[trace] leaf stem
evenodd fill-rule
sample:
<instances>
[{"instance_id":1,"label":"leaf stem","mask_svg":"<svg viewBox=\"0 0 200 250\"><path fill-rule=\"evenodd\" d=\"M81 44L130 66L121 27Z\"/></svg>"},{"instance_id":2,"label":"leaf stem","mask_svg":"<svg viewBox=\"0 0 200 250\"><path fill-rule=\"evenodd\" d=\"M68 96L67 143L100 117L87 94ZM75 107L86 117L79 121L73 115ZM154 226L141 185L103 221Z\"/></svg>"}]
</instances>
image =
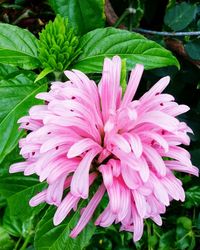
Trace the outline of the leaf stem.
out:
<instances>
[{"instance_id":1,"label":"leaf stem","mask_svg":"<svg viewBox=\"0 0 200 250\"><path fill-rule=\"evenodd\" d=\"M152 250L150 242L151 234L151 224L147 221L146 220L147 229L148 243L148 250Z\"/></svg>"},{"instance_id":2,"label":"leaf stem","mask_svg":"<svg viewBox=\"0 0 200 250\"><path fill-rule=\"evenodd\" d=\"M166 36L174 36L172 37L177 36L200 36L200 31L186 32L171 32L159 31L149 30L141 28L133 28L132 30L136 32L141 33L153 35Z\"/></svg>"},{"instance_id":3,"label":"leaf stem","mask_svg":"<svg viewBox=\"0 0 200 250\"><path fill-rule=\"evenodd\" d=\"M17 250L20 243L22 239L22 237L20 237L17 242L13 250Z\"/></svg>"},{"instance_id":4,"label":"leaf stem","mask_svg":"<svg viewBox=\"0 0 200 250\"><path fill-rule=\"evenodd\" d=\"M126 16L128 16L130 12L128 11L130 10L126 9L116 22L113 26L113 27L117 28L119 26Z\"/></svg>"},{"instance_id":5,"label":"leaf stem","mask_svg":"<svg viewBox=\"0 0 200 250\"><path fill-rule=\"evenodd\" d=\"M30 232L26 238L21 248L19 249L21 250L25 250L29 243L32 235L32 231L30 231Z\"/></svg>"}]
</instances>

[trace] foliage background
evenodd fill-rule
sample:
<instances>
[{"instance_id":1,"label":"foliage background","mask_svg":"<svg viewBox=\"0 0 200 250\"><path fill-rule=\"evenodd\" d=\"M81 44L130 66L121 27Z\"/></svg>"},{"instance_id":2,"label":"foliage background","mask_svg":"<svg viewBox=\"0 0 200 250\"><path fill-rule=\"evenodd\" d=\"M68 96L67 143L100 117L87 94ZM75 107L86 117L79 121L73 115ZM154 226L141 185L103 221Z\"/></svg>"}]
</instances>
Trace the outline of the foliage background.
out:
<instances>
[{"instance_id":1,"label":"foliage background","mask_svg":"<svg viewBox=\"0 0 200 250\"><path fill-rule=\"evenodd\" d=\"M174 201L163 217L164 224L161 228L149 221L146 222L144 236L137 244L133 243L131 234L118 231L118 225L105 229L99 228L95 229L91 223L75 242L67 237L70 229L77 220L76 214L67 219L59 226L55 228L52 225L52 216L55 208L48 208L42 205L34 209L28 206L28 200L46 185L40 182L34 177L25 177L19 174L13 175L8 175L8 168L10 164L21 160L18 149L15 145L22 133L17 132L16 120L26 113L30 106L36 103L34 96L48 87L46 83L58 77L62 77L59 72L54 73L48 69L43 68L37 58L37 47L35 38L27 34L28 46L23 48L27 57L23 57L19 65L13 58L17 55L10 49L9 53L14 53L11 58L4 55L6 49L3 43L5 28L0 27L0 94L1 98L0 105L0 187L0 250L36 249L40 250L47 249L55 250L70 249L108 249L125 250L132 249L165 250L200 249L200 190L199 179L188 175L179 175L183 182L186 193L186 201L182 204ZM113 26L143 33L147 37L172 51L180 63L180 70L176 67L177 63L172 58L167 62L150 68L145 73L137 95L139 96L161 77L168 74L172 79L167 91L175 96L178 102L189 105L191 109L187 114L181 117L194 129L191 146L187 148L191 153L194 166L200 166L200 100L199 96L200 80L199 70L200 66L200 45L199 34L194 36L189 32L200 31L200 1L152 0L135 0L131 1L123 0L101 1L79 0L60 0L38 1L18 0L12 1L0 0L0 22L15 25L22 28L26 28L39 38L39 33L49 21L54 19L56 13L69 18L69 21L80 37L89 31L106 26ZM87 61L88 68L77 63L77 67L89 73L95 79L99 79L99 74L101 62L97 60L94 66L91 61ZM11 40L16 41L18 47L20 37L16 37L22 32L11 27L12 31ZM42 69L41 81L33 83ZM148 58L143 58L146 68L148 68ZM180 37L176 32L188 32ZM129 47L130 53L135 49L133 44ZM83 52L82 58L87 58L88 54ZM129 33L130 40L137 38ZM148 30L155 30L154 34L149 34ZM129 63L134 59L129 57ZM102 35L101 40L106 36Z\"/></svg>"}]
</instances>

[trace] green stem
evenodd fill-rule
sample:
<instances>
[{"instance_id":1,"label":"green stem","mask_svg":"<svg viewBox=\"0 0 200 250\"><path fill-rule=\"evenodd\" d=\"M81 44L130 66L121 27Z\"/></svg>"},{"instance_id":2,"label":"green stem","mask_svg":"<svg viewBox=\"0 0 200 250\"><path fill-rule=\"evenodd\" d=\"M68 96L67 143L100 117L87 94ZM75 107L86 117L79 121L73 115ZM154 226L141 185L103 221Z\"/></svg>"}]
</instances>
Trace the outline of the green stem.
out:
<instances>
[{"instance_id":1,"label":"green stem","mask_svg":"<svg viewBox=\"0 0 200 250\"><path fill-rule=\"evenodd\" d=\"M148 221L146 221L147 229L148 243L148 250L152 250L150 243L151 233L151 226Z\"/></svg>"},{"instance_id":2,"label":"green stem","mask_svg":"<svg viewBox=\"0 0 200 250\"><path fill-rule=\"evenodd\" d=\"M17 250L22 238L23 237L20 237L17 242L13 250Z\"/></svg>"},{"instance_id":3,"label":"green stem","mask_svg":"<svg viewBox=\"0 0 200 250\"><path fill-rule=\"evenodd\" d=\"M56 81L60 81L61 79L61 77L62 73L57 71L54 72L55 78Z\"/></svg>"},{"instance_id":4,"label":"green stem","mask_svg":"<svg viewBox=\"0 0 200 250\"><path fill-rule=\"evenodd\" d=\"M19 249L21 250L25 250L29 243L32 235L32 232L30 232L26 238L21 248Z\"/></svg>"},{"instance_id":5,"label":"green stem","mask_svg":"<svg viewBox=\"0 0 200 250\"><path fill-rule=\"evenodd\" d=\"M130 10L126 9L116 22L114 25L115 29L116 28L121 24L125 17L129 15L129 11Z\"/></svg>"}]
</instances>

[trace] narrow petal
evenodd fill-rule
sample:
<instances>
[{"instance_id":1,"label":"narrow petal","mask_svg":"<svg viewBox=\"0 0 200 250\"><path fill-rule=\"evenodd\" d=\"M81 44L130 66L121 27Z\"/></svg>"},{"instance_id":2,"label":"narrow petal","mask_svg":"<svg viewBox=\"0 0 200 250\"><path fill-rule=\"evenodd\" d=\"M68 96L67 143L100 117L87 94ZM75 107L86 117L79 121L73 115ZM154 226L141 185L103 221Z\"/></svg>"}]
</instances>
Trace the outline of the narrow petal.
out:
<instances>
[{"instance_id":1,"label":"narrow petal","mask_svg":"<svg viewBox=\"0 0 200 250\"><path fill-rule=\"evenodd\" d=\"M135 94L137 89L142 76L144 70L144 66L139 64L136 64L135 68L131 71L130 79L129 80L128 85L121 104L121 108L122 107L128 106L126 105L131 102Z\"/></svg>"},{"instance_id":2,"label":"narrow petal","mask_svg":"<svg viewBox=\"0 0 200 250\"><path fill-rule=\"evenodd\" d=\"M132 207L132 214L133 218L134 230L134 235L133 239L135 243L136 242L142 237L143 231L143 227L144 227L143 223L143 219L140 217L135 208L133 204Z\"/></svg>"},{"instance_id":3,"label":"narrow petal","mask_svg":"<svg viewBox=\"0 0 200 250\"><path fill-rule=\"evenodd\" d=\"M166 174L166 167L162 158L158 153L156 150L151 147L147 145L145 145L144 152L145 155L151 163L152 165L160 176L165 176Z\"/></svg>"},{"instance_id":4,"label":"narrow petal","mask_svg":"<svg viewBox=\"0 0 200 250\"><path fill-rule=\"evenodd\" d=\"M71 193L67 193L69 194L66 196L58 207L58 209L57 209L55 214L54 215L53 221L54 225L57 225L61 223L65 218L74 206L74 204L81 198L73 196Z\"/></svg>"},{"instance_id":5,"label":"narrow petal","mask_svg":"<svg viewBox=\"0 0 200 250\"><path fill-rule=\"evenodd\" d=\"M141 97L141 100L145 101L148 100L152 98L156 95L161 93L168 85L170 81L170 77L168 76L161 78L152 88Z\"/></svg>"},{"instance_id":6,"label":"narrow petal","mask_svg":"<svg viewBox=\"0 0 200 250\"><path fill-rule=\"evenodd\" d=\"M78 156L84 152L86 152L86 151L91 149L95 147L98 147L100 150L101 148L96 142L89 138L85 138L81 140L72 145L69 150L67 154L68 159L69 158L72 158Z\"/></svg>"},{"instance_id":7,"label":"narrow petal","mask_svg":"<svg viewBox=\"0 0 200 250\"><path fill-rule=\"evenodd\" d=\"M131 146L131 148L134 153L137 159L138 158L141 156L141 155L143 151L143 148L142 143L140 138L137 134L129 133L125 133L124 136L129 142Z\"/></svg>"},{"instance_id":8,"label":"narrow petal","mask_svg":"<svg viewBox=\"0 0 200 250\"><path fill-rule=\"evenodd\" d=\"M153 182L154 189L153 191L155 196L160 202L166 206L169 206L169 197L167 192L164 186L163 186L161 181L159 181L157 177L152 173L151 175L152 179L152 184Z\"/></svg>"},{"instance_id":9,"label":"narrow petal","mask_svg":"<svg viewBox=\"0 0 200 250\"><path fill-rule=\"evenodd\" d=\"M64 189L64 185L66 177L67 176L63 176L61 177L55 182L54 183L49 185L47 191L46 202L49 204L53 204L57 206L59 205L62 199Z\"/></svg>"},{"instance_id":10,"label":"narrow petal","mask_svg":"<svg viewBox=\"0 0 200 250\"><path fill-rule=\"evenodd\" d=\"M118 147L123 151L126 153L130 153L131 152L131 148L129 144L125 138L121 135L119 134L115 134L115 135L111 137L110 142L111 143Z\"/></svg>"},{"instance_id":11,"label":"narrow petal","mask_svg":"<svg viewBox=\"0 0 200 250\"><path fill-rule=\"evenodd\" d=\"M18 162L20 163L15 163L11 165L9 169L9 173L13 173L22 172L25 170L28 165L28 163L26 162Z\"/></svg>"},{"instance_id":12,"label":"narrow petal","mask_svg":"<svg viewBox=\"0 0 200 250\"><path fill-rule=\"evenodd\" d=\"M74 173L71 184L71 192L74 196L81 197L85 200L88 196L89 188L89 172L92 161L94 158L99 152L99 150L95 149L88 151L82 160Z\"/></svg>"},{"instance_id":13,"label":"narrow petal","mask_svg":"<svg viewBox=\"0 0 200 250\"><path fill-rule=\"evenodd\" d=\"M102 173L103 179L103 181L106 188L108 188L112 186L113 182L113 178L111 166L108 164L106 165L99 165L101 166L97 169Z\"/></svg>"},{"instance_id":14,"label":"narrow petal","mask_svg":"<svg viewBox=\"0 0 200 250\"><path fill-rule=\"evenodd\" d=\"M160 215L156 215L156 216L150 218L159 226L162 226L162 219Z\"/></svg>"},{"instance_id":15,"label":"narrow petal","mask_svg":"<svg viewBox=\"0 0 200 250\"><path fill-rule=\"evenodd\" d=\"M147 208L146 207L146 202L145 197L136 190L133 190L132 192L134 199L137 211L140 217L144 218L145 217Z\"/></svg>"},{"instance_id":16,"label":"narrow petal","mask_svg":"<svg viewBox=\"0 0 200 250\"><path fill-rule=\"evenodd\" d=\"M70 234L70 237L75 238L83 229L87 224L93 215L93 214L95 210L102 198L105 192L105 186L102 184L98 189L97 191L92 198L84 210L76 226L72 231Z\"/></svg>"},{"instance_id":17,"label":"narrow petal","mask_svg":"<svg viewBox=\"0 0 200 250\"><path fill-rule=\"evenodd\" d=\"M168 131L174 132L173 131L177 130L179 122L177 119L171 116L159 111L150 111L141 116L138 120L138 124L145 123L151 123Z\"/></svg>"}]
</instances>

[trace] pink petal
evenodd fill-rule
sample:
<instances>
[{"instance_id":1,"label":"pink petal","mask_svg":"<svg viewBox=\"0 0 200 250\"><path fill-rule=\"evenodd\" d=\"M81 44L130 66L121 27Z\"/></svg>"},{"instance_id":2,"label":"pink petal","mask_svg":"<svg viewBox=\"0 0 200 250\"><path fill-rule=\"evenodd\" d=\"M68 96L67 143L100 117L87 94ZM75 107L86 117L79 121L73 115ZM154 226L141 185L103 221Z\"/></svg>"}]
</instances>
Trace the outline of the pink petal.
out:
<instances>
[{"instance_id":1,"label":"pink petal","mask_svg":"<svg viewBox=\"0 0 200 250\"><path fill-rule=\"evenodd\" d=\"M100 214L95 223L95 225L100 225L102 227L108 227L113 223L116 218L116 215L112 213L111 208L110 210L110 206L108 203L108 205L101 214Z\"/></svg>"},{"instance_id":2,"label":"pink petal","mask_svg":"<svg viewBox=\"0 0 200 250\"><path fill-rule=\"evenodd\" d=\"M26 168L28 165L28 163L26 162L18 162L20 163L15 163L11 165L9 169L9 173L23 172Z\"/></svg>"},{"instance_id":3,"label":"pink petal","mask_svg":"<svg viewBox=\"0 0 200 250\"><path fill-rule=\"evenodd\" d=\"M63 177L60 177L57 181L52 184L49 185L47 190L46 201L49 204L53 204L58 206L60 203L63 195L65 179L66 179L66 176L61 176Z\"/></svg>"},{"instance_id":4,"label":"pink petal","mask_svg":"<svg viewBox=\"0 0 200 250\"><path fill-rule=\"evenodd\" d=\"M74 173L71 184L71 192L74 196L81 197L85 200L88 196L89 188L89 172L92 161L94 158L99 152L99 150L95 149L88 151L82 160Z\"/></svg>"},{"instance_id":5,"label":"pink petal","mask_svg":"<svg viewBox=\"0 0 200 250\"><path fill-rule=\"evenodd\" d=\"M132 214L133 218L134 230L134 236L133 238L134 242L138 241L142 237L143 231L143 227L144 227L143 223L143 219L139 216L135 208L134 209L134 205L132 205Z\"/></svg>"},{"instance_id":6,"label":"pink petal","mask_svg":"<svg viewBox=\"0 0 200 250\"><path fill-rule=\"evenodd\" d=\"M76 202L81 198L73 196L71 193L67 193L69 194L66 196L58 207L58 209L57 209L55 214L54 215L53 221L54 225L57 225L61 223L65 218L74 206L75 203L76 205Z\"/></svg>"},{"instance_id":7,"label":"pink petal","mask_svg":"<svg viewBox=\"0 0 200 250\"><path fill-rule=\"evenodd\" d=\"M83 229L89 221L91 218L95 210L102 198L105 192L105 188L103 184L98 188L98 190L97 191L92 198L84 210L84 211L81 216L76 226L72 231L70 234L70 237L75 238Z\"/></svg>"},{"instance_id":8,"label":"pink petal","mask_svg":"<svg viewBox=\"0 0 200 250\"><path fill-rule=\"evenodd\" d=\"M137 159L138 158L141 156L141 155L143 151L143 148L142 143L139 136L137 134L125 133L124 136L129 142L131 146L131 148L134 153Z\"/></svg>"},{"instance_id":9,"label":"pink petal","mask_svg":"<svg viewBox=\"0 0 200 250\"><path fill-rule=\"evenodd\" d=\"M194 166L190 166L190 165L188 166L183 164L178 161L174 161L173 160L169 161L165 161L166 166L171 170L174 170L179 172L179 171L181 172L185 172L191 174L192 174L198 177L199 175L199 170L198 168Z\"/></svg>"},{"instance_id":10,"label":"pink petal","mask_svg":"<svg viewBox=\"0 0 200 250\"><path fill-rule=\"evenodd\" d=\"M162 217L161 219L160 215L156 215L156 216L150 218L159 226L162 226Z\"/></svg>"},{"instance_id":11,"label":"pink petal","mask_svg":"<svg viewBox=\"0 0 200 250\"><path fill-rule=\"evenodd\" d=\"M32 207L34 207L40 204L41 203L45 202L46 198L47 190L43 190L43 191L39 193L30 199L32 200L29 201L29 205Z\"/></svg>"},{"instance_id":12,"label":"pink petal","mask_svg":"<svg viewBox=\"0 0 200 250\"><path fill-rule=\"evenodd\" d=\"M69 158L72 158L78 156L84 152L86 152L86 151L91 149L95 147L99 147L97 148L101 149L101 146L100 146L95 142L91 139L89 138L85 138L73 144L70 148L67 154L68 159Z\"/></svg>"},{"instance_id":13,"label":"pink petal","mask_svg":"<svg viewBox=\"0 0 200 250\"><path fill-rule=\"evenodd\" d=\"M171 116L159 111L151 111L146 113L139 118L138 124L145 123L150 123L162 128L168 131L174 132L173 131L177 130L178 125L179 123L177 119Z\"/></svg>"},{"instance_id":14,"label":"pink petal","mask_svg":"<svg viewBox=\"0 0 200 250\"><path fill-rule=\"evenodd\" d=\"M166 88L170 81L170 77L168 76L161 78L152 88L141 97L141 100L147 100L147 99L149 100L155 96L157 94L159 94Z\"/></svg>"},{"instance_id":15,"label":"pink petal","mask_svg":"<svg viewBox=\"0 0 200 250\"><path fill-rule=\"evenodd\" d=\"M140 167L139 172L139 174L143 182L147 182L149 178L150 174L150 172L149 167L145 159L143 158L145 157L141 157L141 158L138 163Z\"/></svg>"},{"instance_id":16,"label":"pink petal","mask_svg":"<svg viewBox=\"0 0 200 250\"><path fill-rule=\"evenodd\" d=\"M108 164L106 165L99 165L101 166L97 169L102 173L103 179L103 181L106 188L108 188L112 186L113 182L113 178L111 166Z\"/></svg>"},{"instance_id":17,"label":"pink petal","mask_svg":"<svg viewBox=\"0 0 200 250\"><path fill-rule=\"evenodd\" d=\"M139 191L133 190L132 192L134 199L137 211L140 217L144 218L146 214L146 202L145 197L138 192Z\"/></svg>"},{"instance_id":18,"label":"pink petal","mask_svg":"<svg viewBox=\"0 0 200 250\"><path fill-rule=\"evenodd\" d=\"M147 145L145 145L144 152L145 155L151 163L157 172L160 176L165 176L166 174L166 167L162 158L155 149Z\"/></svg>"},{"instance_id":19,"label":"pink petal","mask_svg":"<svg viewBox=\"0 0 200 250\"><path fill-rule=\"evenodd\" d=\"M129 102L131 102L135 94L137 89L142 76L144 70L144 66L139 64L136 64L135 68L131 71L131 73L127 88L122 101L121 106L121 107L125 107Z\"/></svg>"},{"instance_id":20,"label":"pink petal","mask_svg":"<svg viewBox=\"0 0 200 250\"><path fill-rule=\"evenodd\" d=\"M107 188L107 190L110 202L110 208L113 214L118 214L120 209L121 200L120 191L120 186L117 180L115 178L113 181L113 185L111 187Z\"/></svg>"},{"instance_id":21,"label":"pink petal","mask_svg":"<svg viewBox=\"0 0 200 250\"><path fill-rule=\"evenodd\" d=\"M115 134L115 135L111 137L110 142L111 143L118 147L123 151L126 153L130 153L131 152L131 148L129 144L125 138L121 135L119 134Z\"/></svg>"},{"instance_id":22,"label":"pink petal","mask_svg":"<svg viewBox=\"0 0 200 250\"><path fill-rule=\"evenodd\" d=\"M162 181L159 180L156 176L152 174L152 181L154 188L153 192L154 192L155 197L163 204L166 206L169 206L169 197L165 187L162 185Z\"/></svg>"}]
</instances>

